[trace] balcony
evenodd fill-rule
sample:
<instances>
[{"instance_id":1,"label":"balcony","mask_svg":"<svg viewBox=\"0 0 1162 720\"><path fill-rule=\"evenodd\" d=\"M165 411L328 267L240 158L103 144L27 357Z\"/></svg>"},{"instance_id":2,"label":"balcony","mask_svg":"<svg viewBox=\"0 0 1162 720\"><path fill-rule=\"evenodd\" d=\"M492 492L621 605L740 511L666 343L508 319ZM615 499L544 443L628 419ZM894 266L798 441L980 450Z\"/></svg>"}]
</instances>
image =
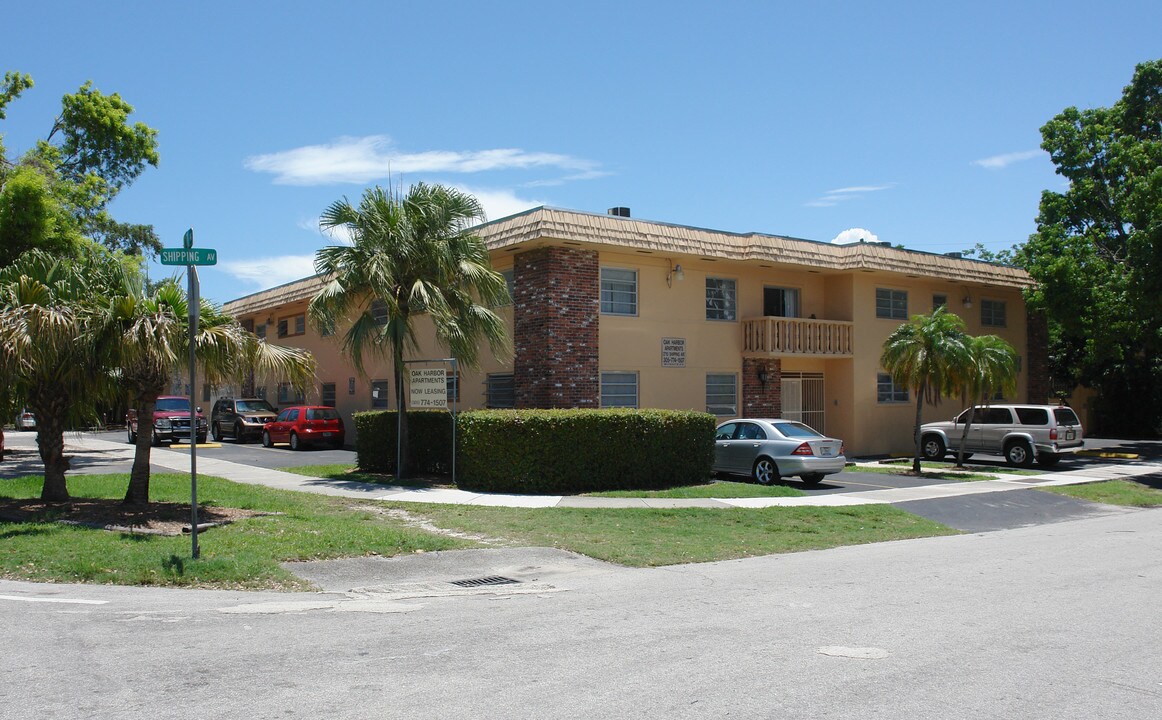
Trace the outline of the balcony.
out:
<instances>
[{"instance_id":1,"label":"balcony","mask_svg":"<svg viewBox=\"0 0 1162 720\"><path fill-rule=\"evenodd\" d=\"M849 321L838 321L768 316L743 320L744 336L744 354L751 357L813 357L846 358L853 357L853 323Z\"/></svg>"}]
</instances>

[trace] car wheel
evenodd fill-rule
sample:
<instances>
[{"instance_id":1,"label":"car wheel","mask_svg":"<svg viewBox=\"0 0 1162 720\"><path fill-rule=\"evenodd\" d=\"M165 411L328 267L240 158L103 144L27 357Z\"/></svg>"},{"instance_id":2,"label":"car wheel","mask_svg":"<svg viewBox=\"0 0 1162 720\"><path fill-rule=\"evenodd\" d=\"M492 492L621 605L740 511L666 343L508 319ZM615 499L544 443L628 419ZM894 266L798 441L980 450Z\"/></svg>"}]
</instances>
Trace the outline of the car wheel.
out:
<instances>
[{"instance_id":1,"label":"car wheel","mask_svg":"<svg viewBox=\"0 0 1162 720\"><path fill-rule=\"evenodd\" d=\"M128 443L132 444L136 444L137 437L136 433L129 427L127 430L127 435Z\"/></svg>"},{"instance_id":2,"label":"car wheel","mask_svg":"<svg viewBox=\"0 0 1162 720\"><path fill-rule=\"evenodd\" d=\"M768 457L760 457L753 466L752 475L756 482L763 485L769 485L778 481L780 477L776 463Z\"/></svg>"},{"instance_id":3,"label":"car wheel","mask_svg":"<svg viewBox=\"0 0 1162 720\"><path fill-rule=\"evenodd\" d=\"M931 461L942 459L946 453L946 447L944 441L937 435L928 435L923 437L921 449L924 458Z\"/></svg>"},{"instance_id":4,"label":"car wheel","mask_svg":"<svg viewBox=\"0 0 1162 720\"><path fill-rule=\"evenodd\" d=\"M222 438L222 434L221 429L218 423L213 423L211 430L212 436L215 442L220 442Z\"/></svg>"},{"instance_id":5,"label":"car wheel","mask_svg":"<svg viewBox=\"0 0 1162 720\"><path fill-rule=\"evenodd\" d=\"M205 444L207 441L207 436L205 435L198 435L196 441L199 444Z\"/></svg>"},{"instance_id":6,"label":"car wheel","mask_svg":"<svg viewBox=\"0 0 1162 720\"><path fill-rule=\"evenodd\" d=\"M151 444L154 446L160 446L162 443L161 439L155 431L151 435Z\"/></svg>"},{"instance_id":7,"label":"car wheel","mask_svg":"<svg viewBox=\"0 0 1162 720\"><path fill-rule=\"evenodd\" d=\"M1046 468L1050 468L1057 465L1061 458L1060 454L1044 452L1037 455L1037 464Z\"/></svg>"},{"instance_id":8,"label":"car wheel","mask_svg":"<svg viewBox=\"0 0 1162 720\"><path fill-rule=\"evenodd\" d=\"M1011 465L1022 467L1028 467L1032 465L1034 460L1032 449L1026 441L1016 441L1009 444L1005 449L1005 457L1007 462Z\"/></svg>"},{"instance_id":9,"label":"car wheel","mask_svg":"<svg viewBox=\"0 0 1162 720\"><path fill-rule=\"evenodd\" d=\"M290 450L297 451L302 449L299 438L297 433L292 432L289 437Z\"/></svg>"},{"instance_id":10,"label":"car wheel","mask_svg":"<svg viewBox=\"0 0 1162 720\"><path fill-rule=\"evenodd\" d=\"M274 444L271 437L269 432L264 430L262 434L262 443L264 447L271 448Z\"/></svg>"},{"instance_id":11,"label":"car wheel","mask_svg":"<svg viewBox=\"0 0 1162 720\"><path fill-rule=\"evenodd\" d=\"M821 473L808 473L799 477L806 486L815 486L820 484L825 475Z\"/></svg>"},{"instance_id":12,"label":"car wheel","mask_svg":"<svg viewBox=\"0 0 1162 720\"><path fill-rule=\"evenodd\" d=\"M234 425L233 432L235 440L240 443L244 441L242 424L239 422Z\"/></svg>"}]
</instances>

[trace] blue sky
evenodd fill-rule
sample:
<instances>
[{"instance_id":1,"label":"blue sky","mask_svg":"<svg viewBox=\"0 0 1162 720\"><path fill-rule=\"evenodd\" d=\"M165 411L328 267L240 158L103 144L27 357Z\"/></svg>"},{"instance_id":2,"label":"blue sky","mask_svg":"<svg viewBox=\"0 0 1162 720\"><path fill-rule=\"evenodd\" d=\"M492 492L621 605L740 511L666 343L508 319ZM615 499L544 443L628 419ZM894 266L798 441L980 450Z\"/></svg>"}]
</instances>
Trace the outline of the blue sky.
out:
<instances>
[{"instance_id":1,"label":"blue sky","mask_svg":"<svg viewBox=\"0 0 1162 720\"><path fill-rule=\"evenodd\" d=\"M30 73L37 85L9 109L0 130L10 151L21 151L47 132L63 95L90 79L103 93L117 92L136 107L135 118L159 130L160 158L112 207L119 220L153 224L167 247L179 247L184 229L193 227L197 246L219 249L219 264L200 271L203 296L222 302L311 273L313 252L332 241L316 230L319 212L339 197L357 200L366 186L428 181L455 185L478 195L492 219L541 204L594 212L629 205L635 217L740 232L754 231L820 240L867 237L937 252L969 249L978 242L995 251L1023 241L1033 229L1040 192L1065 187L1040 147L1039 127L1066 106L1105 106L1117 100L1137 63L1162 57L1162 3L1154 2L836 3L717 2L337 2L63 3L13 3L4 10L0 69ZM154 265L154 278L175 270Z\"/></svg>"}]
</instances>

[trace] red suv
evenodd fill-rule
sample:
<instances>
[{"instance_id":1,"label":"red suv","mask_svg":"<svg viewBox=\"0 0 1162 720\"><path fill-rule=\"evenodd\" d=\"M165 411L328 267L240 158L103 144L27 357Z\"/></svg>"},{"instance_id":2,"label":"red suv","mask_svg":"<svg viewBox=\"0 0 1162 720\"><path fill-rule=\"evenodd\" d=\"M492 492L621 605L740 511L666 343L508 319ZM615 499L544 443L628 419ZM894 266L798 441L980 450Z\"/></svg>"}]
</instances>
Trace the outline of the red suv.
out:
<instances>
[{"instance_id":1,"label":"red suv","mask_svg":"<svg viewBox=\"0 0 1162 720\"><path fill-rule=\"evenodd\" d=\"M262 442L265 447L271 447L276 443L288 442L292 450L298 450L307 444L321 444L339 448L343 447L345 432L344 425L341 417L335 408L322 406L292 406L282 410L274 421L265 424L262 435Z\"/></svg>"},{"instance_id":2,"label":"red suv","mask_svg":"<svg viewBox=\"0 0 1162 720\"><path fill-rule=\"evenodd\" d=\"M189 398L182 396L162 396L157 399L153 416L152 443L158 445L164 442L172 443L178 439L190 440L190 407ZM130 408L126 416L128 443L136 443L139 427L136 408ZM206 443L208 430L208 423L199 406L197 410L197 443Z\"/></svg>"}]
</instances>

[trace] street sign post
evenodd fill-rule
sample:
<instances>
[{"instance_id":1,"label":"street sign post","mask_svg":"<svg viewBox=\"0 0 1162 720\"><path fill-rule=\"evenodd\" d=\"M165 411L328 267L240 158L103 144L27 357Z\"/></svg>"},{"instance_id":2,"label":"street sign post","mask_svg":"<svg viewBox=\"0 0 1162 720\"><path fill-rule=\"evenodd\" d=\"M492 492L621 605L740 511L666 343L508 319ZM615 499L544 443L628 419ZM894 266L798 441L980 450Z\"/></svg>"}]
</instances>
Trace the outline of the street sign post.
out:
<instances>
[{"instance_id":1,"label":"street sign post","mask_svg":"<svg viewBox=\"0 0 1162 720\"><path fill-rule=\"evenodd\" d=\"M206 266L217 264L217 249L188 247L190 248L163 248L160 254L160 262L165 265Z\"/></svg>"}]
</instances>

